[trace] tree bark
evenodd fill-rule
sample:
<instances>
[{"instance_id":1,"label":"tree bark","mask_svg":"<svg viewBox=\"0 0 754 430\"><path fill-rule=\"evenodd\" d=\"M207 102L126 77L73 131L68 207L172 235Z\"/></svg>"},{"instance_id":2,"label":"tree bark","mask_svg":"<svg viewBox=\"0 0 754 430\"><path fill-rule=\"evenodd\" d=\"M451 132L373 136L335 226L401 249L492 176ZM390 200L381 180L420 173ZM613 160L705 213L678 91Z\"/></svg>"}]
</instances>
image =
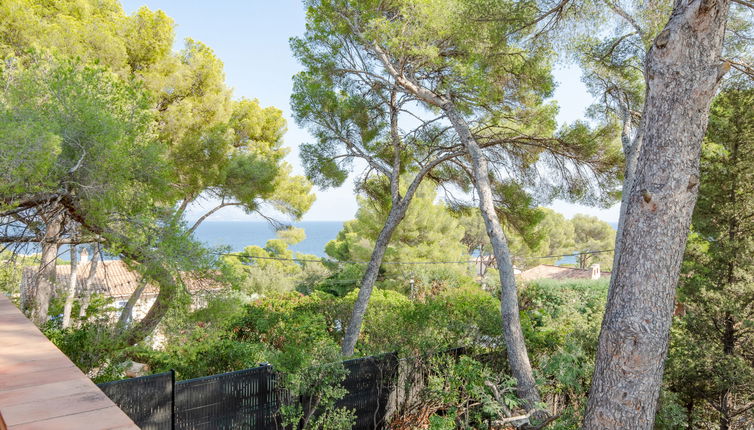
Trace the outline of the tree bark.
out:
<instances>
[{"instance_id":1,"label":"tree bark","mask_svg":"<svg viewBox=\"0 0 754 430\"><path fill-rule=\"evenodd\" d=\"M78 257L76 247L75 245L70 245L70 273L69 282L66 294L62 324L62 329L68 328L70 325L72 308L75 295L78 278L77 274L78 266Z\"/></svg>"},{"instance_id":2,"label":"tree bark","mask_svg":"<svg viewBox=\"0 0 754 430\"><path fill-rule=\"evenodd\" d=\"M638 155L641 149L642 140L641 129L632 139L631 134L631 114L626 107L621 138L625 159L624 182L619 214L619 221L616 234L616 239L614 249L614 256L613 267L616 267L617 263L620 259L621 245L620 237L625 223L625 215L628 205L629 192L632 186L636 172L636 167L638 160Z\"/></svg>"},{"instance_id":3,"label":"tree bark","mask_svg":"<svg viewBox=\"0 0 754 430\"><path fill-rule=\"evenodd\" d=\"M501 309L504 335L507 349L507 354L512 373L517 382L517 394L525 403L525 409L530 410L536 408L541 401L534 378L520 322L517 290L509 247L495 209L492 191L489 180L488 161L472 134L466 122L450 101L442 107L471 157L473 178L479 198L479 206L498 266L501 284Z\"/></svg>"},{"instance_id":4,"label":"tree bark","mask_svg":"<svg viewBox=\"0 0 754 430\"><path fill-rule=\"evenodd\" d=\"M710 103L720 79L726 70L719 62L729 4L728 0L698 0L683 2L679 0L675 4L669 22L656 39L647 57L647 89L640 132L643 137L634 180L630 189L620 239L620 256L615 264L599 341L595 367L584 423L584 430L609 429L650 430L653 426L662 378L675 299L675 291L693 210L698 194L700 150L707 123Z\"/></svg>"},{"instance_id":5,"label":"tree bark","mask_svg":"<svg viewBox=\"0 0 754 430\"><path fill-rule=\"evenodd\" d=\"M85 317L92 293L93 283L97 270L100 259L100 249L99 244L95 243L92 247L92 253L90 266L88 274L83 286L82 297L79 312L79 319L83 319Z\"/></svg>"},{"instance_id":6,"label":"tree bark","mask_svg":"<svg viewBox=\"0 0 754 430\"><path fill-rule=\"evenodd\" d=\"M49 305L57 278L56 268L58 248L58 241L62 228L62 214L56 214L48 220L42 244L41 260L38 272L33 283L33 289L30 293L29 297L32 310L32 319L39 327L47 321Z\"/></svg>"}]
</instances>

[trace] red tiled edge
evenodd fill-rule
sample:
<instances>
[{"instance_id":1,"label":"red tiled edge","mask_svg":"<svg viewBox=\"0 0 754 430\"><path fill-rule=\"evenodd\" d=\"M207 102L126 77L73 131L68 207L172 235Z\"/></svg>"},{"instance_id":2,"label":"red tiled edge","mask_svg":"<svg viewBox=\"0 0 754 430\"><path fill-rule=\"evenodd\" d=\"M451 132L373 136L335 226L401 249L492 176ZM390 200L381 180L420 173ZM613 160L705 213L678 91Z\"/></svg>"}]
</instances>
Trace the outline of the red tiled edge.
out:
<instances>
[{"instance_id":1,"label":"red tiled edge","mask_svg":"<svg viewBox=\"0 0 754 430\"><path fill-rule=\"evenodd\" d=\"M58 349L4 296L0 295L0 430L35 430L39 429L74 430L138 430L137 426L84 374Z\"/></svg>"}]
</instances>

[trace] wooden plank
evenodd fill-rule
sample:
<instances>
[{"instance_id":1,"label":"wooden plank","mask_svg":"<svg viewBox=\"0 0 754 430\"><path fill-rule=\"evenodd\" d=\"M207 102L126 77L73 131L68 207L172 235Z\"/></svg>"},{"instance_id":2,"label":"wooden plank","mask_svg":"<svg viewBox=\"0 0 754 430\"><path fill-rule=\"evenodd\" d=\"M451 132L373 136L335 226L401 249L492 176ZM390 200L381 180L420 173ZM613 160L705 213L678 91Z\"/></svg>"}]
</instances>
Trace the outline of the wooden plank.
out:
<instances>
[{"instance_id":1,"label":"wooden plank","mask_svg":"<svg viewBox=\"0 0 754 430\"><path fill-rule=\"evenodd\" d=\"M89 390L69 396L56 397L12 406L3 407L3 415L8 426L14 426L31 422L48 420L54 418L94 411L112 406L110 399L103 392L97 393Z\"/></svg>"},{"instance_id":2,"label":"wooden plank","mask_svg":"<svg viewBox=\"0 0 754 430\"><path fill-rule=\"evenodd\" d=\"M5 421L0 423L0 430L30 430L43 429L68 430L114 430L119 429L138 430L137 426L79 369L51 342L4 296L0 296L0 417Z\"/></svg>"},{"instance_id":3,"label":"wooden plank","mask_svg":"<svg viewBox=\"0 0 754 430\"><path fill-rule=\"evenodd\" d=\"M117 406L110 407L78 414L58 417L47 420L37 421L9 427L9 430L99 430L140 430Z\"/></svg>"},{"instance_id":4,"label":"wooden plank","mask_svg":"<svg viewBox=\"0 0 754 430\"><path fill-rule=\"evenodd\" d=\"M7 407L30 402L41 401L52 398L64 396L68 396L83 392L88 389L91 389L91 381L74 380L76 381L64 381L60 382L21 388L0 392L0 405Z\"/></svg>"},{"instance_id":5,"label":"wooden plank","mask_svg":"<svg viewBox=\"0 0 754 430\"><path fill-rule=\"evenodd\" d=\"M7 374L0 376L0 392L14 389L47 384L56 382L67 381L72 381L79 380L83 374L72 362L68 366L64 367L33 372L14 374Z\"/></svg>"}]
</instances>

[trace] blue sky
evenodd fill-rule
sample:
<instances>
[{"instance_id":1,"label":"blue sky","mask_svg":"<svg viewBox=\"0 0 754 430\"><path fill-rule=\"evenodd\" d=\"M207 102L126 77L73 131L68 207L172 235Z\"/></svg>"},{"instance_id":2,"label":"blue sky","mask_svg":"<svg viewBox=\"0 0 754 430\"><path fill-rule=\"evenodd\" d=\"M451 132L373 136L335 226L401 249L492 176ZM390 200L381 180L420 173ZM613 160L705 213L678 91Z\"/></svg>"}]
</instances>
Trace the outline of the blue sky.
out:
<instances>
[{"instance_id":1,"label":"blue sky","mask_svg":"<svg viewBox=\"0 0 754 430\"><path fill-rule=\"evenodd\" d=\"M311 139L306 131L298 128L290 116L289 99L292 84L291 77L301 69L289 50L288 39L304 33L305 12L301 0L122 0L125 11L130 14L142 6L163 10L176 21L177 42L189 37L209 45L224 63L227 83L233 88L235 97L257 98L265 106L271 105L282 109L288 121L288 131L284 140L291 151L287 159L298 173L303 174L297 151L298 145ZM569 122L582 118L585 110L592 100L581 80L581 74L578 68L571 66L561 66L554 73L559 84L554 97L560 106L559 122ZM317 190L317 201L303 219L308 221L345 220L353 218L357 207L351 181L339 189ZM618 215L617 207L605 210L574 205L556 201L551 207L569 217L576 213L586 213L597 216L607 221L617 221ZM216 220L236 220L253 219L234 208L227 208L212 216ZM202 212L202 207L194 207L193 213Z\"/></svg>"}]
</instances>

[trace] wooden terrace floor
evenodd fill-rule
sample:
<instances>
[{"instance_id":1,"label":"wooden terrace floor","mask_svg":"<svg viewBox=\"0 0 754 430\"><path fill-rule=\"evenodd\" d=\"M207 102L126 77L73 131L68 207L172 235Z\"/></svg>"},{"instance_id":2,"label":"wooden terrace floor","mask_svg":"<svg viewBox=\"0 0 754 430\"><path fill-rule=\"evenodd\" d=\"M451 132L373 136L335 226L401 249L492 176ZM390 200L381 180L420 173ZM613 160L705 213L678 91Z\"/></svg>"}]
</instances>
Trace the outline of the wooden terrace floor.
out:
<instances>
[{"instance_id":1,"label":"wooden terrace floor","mask_svg":"<svg viewBox=\"0 0 754 430\"><path fill-rule=\"evenodd\" d=\"M19 311L4 295L0 294L0 430L102 430L129 429L138 430L137 426L82 372Z\"/></svg>"}]
</instances>

